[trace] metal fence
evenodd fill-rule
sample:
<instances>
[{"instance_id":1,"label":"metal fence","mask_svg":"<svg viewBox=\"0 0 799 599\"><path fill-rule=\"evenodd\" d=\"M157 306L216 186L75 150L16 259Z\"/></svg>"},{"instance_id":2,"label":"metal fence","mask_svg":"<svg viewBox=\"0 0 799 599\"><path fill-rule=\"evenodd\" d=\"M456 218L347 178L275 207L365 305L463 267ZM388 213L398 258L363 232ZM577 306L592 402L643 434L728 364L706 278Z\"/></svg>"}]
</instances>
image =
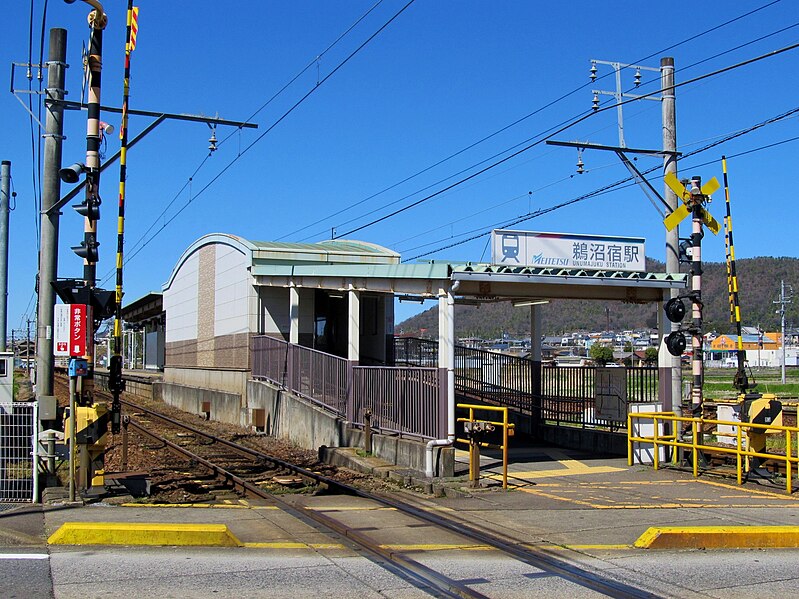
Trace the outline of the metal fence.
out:
<instances>
[{"instance_id":1,"label":"metal fence","mask_svg":"<svg viewBox=\"0 0 799 599\"><path fill-rule=\"evenodd\" d=\"M306 399L359 426L363 426L364 410L371 411L371 428L384 432L427 439L439 438L446 427L440 414L439 389L439 374L437 368L355 366L345 359L309 348L296 345L268 336L253 337L252 378L268 380Z\"/></svg>"},{"instance_id":2,"label":"metal fence","mask_svg":"<svg viewBox=\"0 0 799 599\"><path fill-rule=\"evenodd\" d=\"M35 502L37 491L36 484L36 427L37 407L36 402L0 403L0 502Z\"/></svg>"},{"instance_id":3,"label":"metal fence","mask_svg":"<svg viewBox=\"0 0 799 599\"><path fill-rule=\"evenodd\" d=\"M506 406L525 414L538 414L543 423L615 430L624 427L624 421L609 421L596 418L595 381L597 366L559 366L541 365L540 394L536 393L536 373L530 359L456 344L455 349L455 370L456 392L496 405ZM653 403L658 400L658 368L653 366L625 367L625 372L628 402ZM397 363L425 365L438 364L438 342L416 338L395 338L395 352Z\"/></svg>"},{"instance_id":4,"label":"metal fence","mask_svg":"<svg viewBox=\"0 0 799 599\"><path fill-rule=\"evenodd\" d=\"M355 367L353 371L354 379L354 413L359 422L363 421L364 410L368 410L372 413L371 422L372 428L401 435L411 435L427 439L439 438L442 426L439 397L439 374L437 368L367 367Z\"/></svg>"},{"instance_id":5,"label":"metal fence","mask_svg":"<svg viewBox=\"0 0 799 599\"><path fill-rule=\"evenodd\" d=\"M267 336L255 336L253 340L252 367L252 377L258 379L267 379L339 415L345 415L348 390L348 360L309 348L291 344L279 339Z\"/></svg>"}]
</instances>

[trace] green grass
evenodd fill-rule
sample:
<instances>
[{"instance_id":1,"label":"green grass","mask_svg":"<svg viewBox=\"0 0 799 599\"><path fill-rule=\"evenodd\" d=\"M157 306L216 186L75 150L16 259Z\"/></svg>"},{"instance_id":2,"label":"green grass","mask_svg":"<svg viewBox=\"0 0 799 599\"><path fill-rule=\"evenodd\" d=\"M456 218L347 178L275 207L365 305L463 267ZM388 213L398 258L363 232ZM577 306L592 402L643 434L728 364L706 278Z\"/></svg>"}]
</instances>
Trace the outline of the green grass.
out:
<instances>
[{"instance_id":1,"label":"green grass","mask_svg":"<svg viewBox=\"0 0 799 599\"><path fill-rule=\"evenodd\" d=\"M781 372L779 368L763 368L747 372L751 382L757 382L756 391L762 393L772 393L782 398L799 397L799 369L786 369L786 384L781 384ZM725 369L706 369L703 388L703 395L709 399L731 399L740 394L732 385L735 374L735 369L729 368ZM683 380L691 381L691 374L690 370L683 370Z\"/></svg>"}]
</instances>

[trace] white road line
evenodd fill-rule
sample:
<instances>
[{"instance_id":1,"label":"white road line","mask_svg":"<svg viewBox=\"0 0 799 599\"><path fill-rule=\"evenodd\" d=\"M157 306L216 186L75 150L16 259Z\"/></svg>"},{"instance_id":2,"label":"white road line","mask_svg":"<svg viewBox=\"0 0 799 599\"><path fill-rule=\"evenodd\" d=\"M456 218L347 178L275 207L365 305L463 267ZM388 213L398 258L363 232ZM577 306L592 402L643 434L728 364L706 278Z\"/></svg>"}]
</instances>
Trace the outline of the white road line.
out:
<instances>
[{"instance_id":1,"label":"white road line","mask_svg":"<svg viewBox=\"0 0 799 599\"><path fill-rule=\"evenodd\" d=\"M4 554L0 554L0 560L44 560L49 559L49 554L38 554L32 553L28 554L26 553Z\"/></svg>"}]
</instances>

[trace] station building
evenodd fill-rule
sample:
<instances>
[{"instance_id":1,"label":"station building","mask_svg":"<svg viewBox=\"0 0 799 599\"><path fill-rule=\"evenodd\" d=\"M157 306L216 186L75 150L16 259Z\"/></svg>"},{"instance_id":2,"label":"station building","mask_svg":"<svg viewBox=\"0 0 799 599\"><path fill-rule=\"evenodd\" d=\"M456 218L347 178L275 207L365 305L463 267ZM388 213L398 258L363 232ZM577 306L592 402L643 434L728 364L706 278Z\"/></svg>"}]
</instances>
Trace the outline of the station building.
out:
<instances>
[{"instance_id":1,"label":"station building","mask_svg":"<svg viewBox=\"0 0 799 599\"><path fill-rule=\"evenodd\" d=\"M669 290L686 288L686 275L573 268L440 262L404 264L396 252L368 242L335 240L307 244L250 241L235 235L216 233L197 239L180 257L162 291L165 330L163 381L154 385L154 393L168 403L194 413L288 437L307 447L355 445L352 435L363 429L366 414L374 414L376 429L399 439L382 452L398 464L403 453L409 467L429 472L432 449L439 459L455 436L455 370L468 361L455 355L454 304L507 301L530 306L532 347L526 365L532 373L529 393L540 395L541 345L541 302L551 299L591 299L603 301L662 302ZM438 303L439 336L431 361L412 371L399 371L395 363L394 300L397 296ZM322 396L316 404L294 410L296 395L312 396L314 392ZM401 447L404 438L416 437L422 448L415 458L407 456L417 450ZM282 367L275 373L267 370L265 357ZM423 395L428 403L408 403ZM671 381L660 381L666 393Z\"/></svg>"}]
</instances>

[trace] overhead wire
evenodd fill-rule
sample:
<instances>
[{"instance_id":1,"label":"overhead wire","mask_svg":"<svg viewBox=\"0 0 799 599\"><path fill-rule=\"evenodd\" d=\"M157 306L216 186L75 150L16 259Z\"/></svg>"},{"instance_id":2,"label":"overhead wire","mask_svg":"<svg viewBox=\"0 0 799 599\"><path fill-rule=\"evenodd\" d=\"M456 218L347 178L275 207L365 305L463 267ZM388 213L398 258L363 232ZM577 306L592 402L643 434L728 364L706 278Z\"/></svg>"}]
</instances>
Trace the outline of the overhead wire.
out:
<instances>
[{"instance_id":1,"label":"overhead wire","mask_svg":"<svg viewBox=\"0 0 799 599\"><path fill-rule=\"evenodd\" d=\"M161 231L167 226L198 197L204 192L218 179L242 156L267 134L289 114L317 88L313 88L291 108L231 161L174 215L162 225L154 235L144 243L145 247ZM478 176L484 172L501 164L539 144L539 140L477 172L470 175L449 186L415 202L408 206L333 238L339 238L382 221L439 195L444 192ZM795 48L796 44L754 58L675 85L677 87L696 82L702 79L716 75ZM725 25L750 15L757 11L777 3L782 0L776 0L760 8L730 20L720 25L685 40L681 43L694 39ZM361 46L355 51L356 53L375 36L410 6L414 0L410 0L406 5ZM582 116L554 133L562 131L590 117L595 111ZM323 83L355 54L349 56L321 81L317 85ZM126 261L132 259L142 248L140 247L138 251L130 256ZM655 95L659 90L638 98ZM604 109L615 107L615 105L602 108ZM626 104L631 100L620 103ZM669 47L670 49L679 43Z\"/></svg>"},{"instance_id":2,"label":"overhead wire","mask_svg":"<svg viewBox=\"0 0 799 599\"><path fill-rule=\"evenodd\" d=\"M379 0L366 11L307 65L302 69L247 118L244 123L249 122L287 89L303 74L334 47L375 9L385 0ZM139 238L128 251L132 253L126 262L136 254L135 250L143 243L149 243L147 236L164 216L175 202L192 183L194 178L213 154L209 151L183 185ZM235 134L239 134L239 143L242 127L237 127L234 131L219 141L216 146L218 149ZM111 269L103 279L103 283L110 279L114 274L116 269ZM238 157L243 153L239 144ZM190 197L189 203L194 199Z\"/></svg>"},{"instance_id":3,"label":"overhead wire","mask_svg":"<svg viewBox=\"0 0 799 599\"><path fill-rule=\"evenodd\" d=\"M375 198L421 175L511 128L593 84L593 81L579 86L526 115L429 166L363 199L285 235L281 236L276 240L281 240L292 236L346 212ZM693 42L699 38L781 2L783 0L773 0L773 1L745 13L732 18L720 24L688 37L672 45L654 52L633 62L639 63L689 42ZM430 187L428 186L396 201L386 204L383 208L390 206ZM343 223L339 223L336 228L364 217L364 214ZM303 238L305 240L318 236L319 232ZM609 73L598 77L598 81L611 75ZM371 214L382 209L378 208L367 213ZM508 151L524 142L520 142L516 145L504 151Z\"/></svg>"},{"instance_id":4,"label":"overhead wire","mask_svg":"<svg viewBox=\"0 0 799 599\"><path fill-rule=\"evenodd\" d=\"M365 12L320 53L302 69L247 118L244 122L249 123L252 119L269 105L295 82L311 67L319 64L320 59L324 56L381 4L385 0L379 0ZM218 142L217 147L223 144L236 133L241 131L241 126Z\"/></svg>"},{"instance_id":5,"label":"overhead wire","mask_svg":"<svg viewBox=\"0 0 799 599\"><path fill-rule=\"evenodd\" d=\"M799 108L795 108L746 128L681 145L685 148L712 140L712 145L706 146L701 150L707 149L726 142L768 125L791 118L799 118ZM410 237L406 237L402 240L393 244L389 243L389 247L397 246L403 242L417 238L439 229L455 224L492 210L525 196L521 195L510 200L495 204L487 208L463 217ZM573 174L543 186L535 191L536 193L572 178L576 175ZM422 247L444 241L438 240L433 242L419 246L412 247L404 250L398 246L398 251L413 251ZM587 169L585 174L610 166L615 162L604 165ZM683 155L683 158L693 155L693 151ZM644 172L647 174L657 169L651 169Z\"/></svg>"},{"instance_id":6,"label":"overhead wire","mask_svg":"<svg viewBox=\"0 0 799 599\"><path fill-rule=\"evenodd\" d=\"M736 63L673 85L669 87L601 107L577 118L553 132L549 135L556 135L601 112L642 99L653 96L669 89L674 89L695 83L753 63L761 60L775 56L799 47L799 42L762 55ZM443 193L496 167L540 144L545 140L541 139L530 144L517 151L438 191L428 195L406 206L358 227L334 236L334 238L340 238L362 230L384 221L432 199Z\"/></svg>"},{"instance_id":7,"label":"overhead wire","mask_svg":"<svg viewBox=\"0 0 799 599\"><path fill-rule=\"evenodd\" d=\"M141 245L137 251L132 253L126 259L126 263L134 257L147 245L167 226L179 216L192 202L209 188L243 156L287 117L328 80L334 75L413 4L415 0L410 0L364 41L342 60L323 78L288 109L254 140L242 150L193 196L168 220L157 230L153 236Z\"/></svg>"},{"instance_id":8,"label":"overhead wire","mask_svg":"<svg viewBox=\"0 0 799 599\"><path fill-rule=\"evenodd\" d=\"M633 178L630 176L604 186L598 189L579 196L551 207L518 217L511 221L486 229L482 226L481 233L409 258L403 262L415 260L472 241L490 233L493 228L506 228L573 204L617 189L626 184L631 187L634 183ZM799 112L799 106L751 126L728 135L690 152L683 154L681 161L709 150L722 144L757 130L765 126L791 117ZM728 158L738 157L794 141L799 139L799 136L733 154L728 154ZM656 166L641 172L645 175L658 170L662 166ZM714 160L709 162L692 165L691 169L712 164ZM462 234L470 235L478 230L476 229ZM432 242L424 245L431 245L437 242ZM414 249L426 246L418 246ZM438 243L444 241L439 239Z\"/></svg>"}]
</instances>

